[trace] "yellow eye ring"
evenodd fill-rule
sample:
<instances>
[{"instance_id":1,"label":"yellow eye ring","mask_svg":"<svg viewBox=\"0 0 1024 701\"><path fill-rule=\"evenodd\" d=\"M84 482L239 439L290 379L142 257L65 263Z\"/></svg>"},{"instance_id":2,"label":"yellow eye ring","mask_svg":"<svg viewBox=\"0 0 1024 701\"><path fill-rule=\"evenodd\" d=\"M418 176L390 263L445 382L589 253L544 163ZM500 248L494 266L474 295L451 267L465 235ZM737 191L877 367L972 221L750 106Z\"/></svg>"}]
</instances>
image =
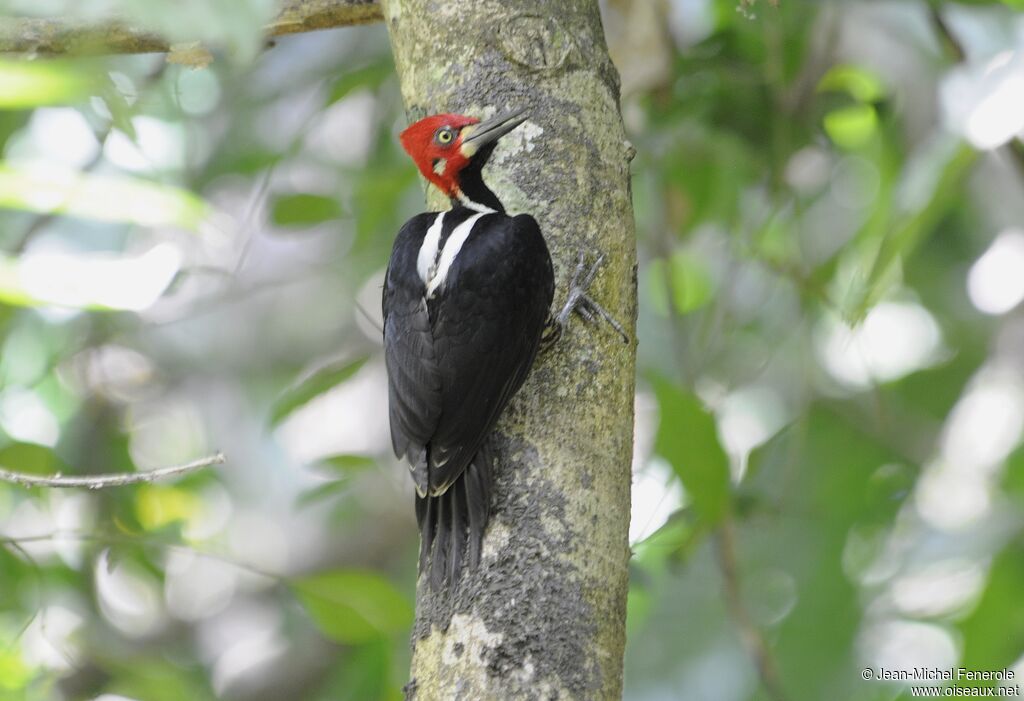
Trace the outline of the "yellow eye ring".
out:
<instances>
[{"instance_id":1,"label":"yellow eye ring","mask_svg":"<svg viewBox=\"0 0 1024 701\"><path fill-rule=\"evenodd\" d=\"M438 131L435 137L438 143L445 145L450 143L454 137L453 133L451 129L446 127Z\"/></svg>"}]
</instances>

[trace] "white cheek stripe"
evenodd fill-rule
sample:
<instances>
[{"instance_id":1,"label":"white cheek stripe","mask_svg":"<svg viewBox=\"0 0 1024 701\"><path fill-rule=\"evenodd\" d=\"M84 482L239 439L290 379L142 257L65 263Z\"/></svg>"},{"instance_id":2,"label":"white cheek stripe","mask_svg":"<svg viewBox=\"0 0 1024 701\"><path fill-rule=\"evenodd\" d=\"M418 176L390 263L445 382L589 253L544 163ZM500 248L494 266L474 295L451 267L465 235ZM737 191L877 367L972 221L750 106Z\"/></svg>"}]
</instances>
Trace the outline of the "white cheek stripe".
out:
<instances>
[{"instance_id":1,"label":"white cheek stripe","mask_svg":"<svg viewBox=\"0 0 1024 701\"><path fill-rule=\"evenodd\" d=\"M417 272L425 285L429 283L437 264L438 250L445 212L440 212L435 220L426 233L417 258Z\"/></svg>"},{"instance_id":2,"label":"white cheek stripe","mask_svg":"<svg viewBox=\"0 0 1024 701\"><path fill-rule=\"evenodd\" d=\"M446 241L437 264L436 270L427 282L426 297L431 298L436 290L443 284L456 257L468 238L473 227L480 218L488 214L490 212L481 212L470 217L455 228Z\"/></svg>"}]
</instances>

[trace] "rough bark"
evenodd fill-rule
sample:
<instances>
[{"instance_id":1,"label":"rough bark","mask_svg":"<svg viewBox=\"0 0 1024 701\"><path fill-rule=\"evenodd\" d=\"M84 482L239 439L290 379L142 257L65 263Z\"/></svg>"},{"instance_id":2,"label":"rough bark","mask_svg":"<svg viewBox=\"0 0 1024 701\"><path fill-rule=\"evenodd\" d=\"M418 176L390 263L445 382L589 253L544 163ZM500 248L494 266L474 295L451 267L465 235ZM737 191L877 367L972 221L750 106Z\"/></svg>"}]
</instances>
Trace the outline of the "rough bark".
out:
<instances>
[{"instance_id":1,"label":"rough bark","mask_svg":"<svg viewBox=\"0 0 1024 701\"><path fill-rule=\"evenodd\" d=\"M511 699L613 699L621 697L627 574L635 351L606 326L588 326L577 318L555 348L539 358L529 379L498 424L496 494L481 567L466 574L455 591L438 593L419 582L409 698L417 701ZM511 213L529 212L539 220L555 261L560 301L580 250L591 260L604 253L606 262L591 293L634 333L636 293L635 240L629 184L629 161L634 150L626 140L619 111L618 76L608 56L596 0L528 0L461 2L454 0L382 0L409 119L447 110L486 116L497 110L528 106L531 120L502 140L484 175ZM446 208L444 200L431 192L432 209Z\"/></svg>"},{"instance_id":2,"label":"rough bark","mask_svg":"<svg viewBox=\"0 0 1024 701\"><path fill-rule=\"evenodd\" d=\"M151 32L125 25L114 20L102 23L85 25L71 23L61 20L34 18L0 18L0 53L65 54L104 53L150 53L171 51L172 45L167 40ZM381 6L374 0L283 0L277 16L265 29L269 37L336 27L376 22L382 19Z\"/></svg>"}]
</instances>

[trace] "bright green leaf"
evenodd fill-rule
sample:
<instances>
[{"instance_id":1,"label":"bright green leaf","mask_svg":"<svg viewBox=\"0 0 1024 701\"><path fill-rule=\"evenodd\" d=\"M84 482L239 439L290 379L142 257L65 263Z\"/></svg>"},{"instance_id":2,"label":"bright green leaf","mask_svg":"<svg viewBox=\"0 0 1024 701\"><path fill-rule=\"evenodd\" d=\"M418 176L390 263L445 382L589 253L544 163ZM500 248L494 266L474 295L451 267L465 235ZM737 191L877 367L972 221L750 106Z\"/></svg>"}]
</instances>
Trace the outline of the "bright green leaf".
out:
<instances>
[{"instance_id":1,"label":"bright green leaf","mask_svg":"<svg viewBox=\"0 0 1024 701\"><path fill-rule=\"evenodd\" d=\"M1024 547L1019 540L1007 546L993 561L984 592L973 611L959 625L964 641L964 663L969 669L996 669L1013 666L1024 646L1024 609L1020 605L1020 594L1024 585Z\"/></svg>"},{"instance_id":2,"label":"bright green leaf","mask_svg":"<svg viewBox=\"0 0 1024 701\"><path fill-rule=\"evenodd\" d=\"M342 570L314 575L292 581L291 586L319 629L330 638L348 644L364 643L392 633L401 631L411 624L413 613L410 602L386 579L370 571Z\"/></svg>"},{"instance_id":3,"label":"bright green leaf","mask_svg":"<svg viewBox=\"0 0 1024 701\"><path fill-rule=\"evenodd\" d=\"M714 418L695 395L682 391L665 379L655 379L654 384L660 408L660 422L654 450L669 462L687 490L700 517L707 524L716 524L728 509L730 476L728 458L720 443Z\"/></svg>"},{"instance_id":4,"label":"bright green leaf","mask_svg":"<svg viewBox=\"0 0 1024 701\"><path fill-rule=\"evenodd\" d=\"M7 646L0 648L0 689L11 692L22 690L32 678L33 674L31 670L21 657L19 647Z\"/></svg>"},{"instance_id":5,"label":"bright green leaf","mask_svg":"<svg viewBox=\"0 0 1024 701\"><path fill-rule=\"evenodd\" d=\"M291 388L285 391L272 407L270 419L271 425L277 425L291 414L314 398L351 378L367 361L367 356L352 361L348 361L330 364L316 371Z\"/></svg>"},{"instance_id":6,"label":"bright green leaf","mask_svg":"<svg viewBox=\"0 0 1024 701\"><path fill-rule=\"evenodd\" d=\"M680 314L685 314L704 306L714 297L714 282L707 267L701 259L687 251L675 251L667 263L664 259L657 259L651 263L648 276L652 303L657 311L664 315L669 313L667 301L670 291L675 311Z\"/></svg>"},{"instance_id":7,"label":"bright green leaf","mask_svg":"<svg viewBox=\"0 0 1024 701\"><path fill-rule=\"evenodd\" d=\"M147 530L155 530L180 521L186 521L198 515L202 505L202 499L190 490L170 485L161 485L148 484L139 486L135 495L135 509L138 522Z\"/></svg>"},{"instance_id":8,"label":"bright green leaf","mask_svg":"<svg viewBox=\"0 0 1024 701\"><path fill-rule=\"evenodd\" d=\"M0 162L0 207L49 214L63 214L101 221L134 223L146 227L170 226L196 231L211 213L208 206L200 197L179 188L129 177L91 174L43 164L15 165Z\"/></svg>"},{"instance_id":9,"label":"bright green leaf","mask_svg":"<svg viewBox=\"0 0 1024 701\"><path fill-rule=\"evenodd\" d=\"M340 218L344 213L340 204L336 198L307 193L280 196L274 201L271 218L275 225L285 227L307 227L331 220Z\"/></svg>"},{"instance_id":10,"label":"bright green leaf","mask_svg":"<svg viewBox=\"0 0 1024 701\"><path fill-rule=\"evenodd\" d=\"M394 74L394 67L390 61L382 61L359 68L346 71L335 80L328 98L328 103L334 103L356 90L364 88L369 89L377 88L388 78Z\"/></svg>"},{"instance_id":11,"label":"bright green leaf","mask_svg":"<svg viewBox=\"0 0 1024 701\"><path fill-rule=\"evenodd\" d=\"M0 60L0 109L18 109L43 105L66 104L76 102L91 95L99 89L97 73L87 72L66 61L36 61Z\"/></svg>"},{"instance_id":12,"label":"bright green leaf","mask_svg":"<svg viewBox=\"0 0 1024 701\"><path fill-rule=\"evenodd\" d=\"M831 91L845 92L858 101L864 103L875 102L885 96L885 87L878 76L864 68L848 64L833 66L819 82L818 87L819 92Z\"/></svg>"},{"instance_id":13,"label":"bright green leaf","mask_svg":"<svg viewBox=\"0 0 1024 701\"><path fill-rule=\"evenodd\" d=\"M843 148L851 150L857 149L869 143L878 130L878 117L874 107L869 104L860 104L835 109L824 116L824 129L834 143Z\"/></svg>"},{"instance_id":14,"label":"bright green leaf","mask_svg":"<svg viewBox=\"0 0 1024 701\"><path fill-rule=\"evenodd\" d=\"M36 475L50 475L64 471L64 466L62 462L49 447L32 443L15 443L0 449L0 466L15 472Z\"/></svg>"},{"instance_id":15,"label":"bright green leaf","mask_svg":"<svg viewBox=\"0 0 1024 701\"><path fill-rule=\"evenodd\" d=\"M372 467L376 465L376 461L372 458L368 456L347 454L341 454L323 458L320 462L330 467L332 471L339 472L346 476Z\"/></svg>"},{"instance_id":16,"label":"bright green leaf","mask_svg":"<svg viewBox=\"0 0 1024 701\"><path fill-rule=\"evenodd\" d=\"M701 542L706 530L701 528L702 524L698 523L693 510L687 507L674 512L663 525L648 537L633 545L634 559L636 563L649 569L670 559L685 559L695 545Z\"/></svg>"}]
</instances>

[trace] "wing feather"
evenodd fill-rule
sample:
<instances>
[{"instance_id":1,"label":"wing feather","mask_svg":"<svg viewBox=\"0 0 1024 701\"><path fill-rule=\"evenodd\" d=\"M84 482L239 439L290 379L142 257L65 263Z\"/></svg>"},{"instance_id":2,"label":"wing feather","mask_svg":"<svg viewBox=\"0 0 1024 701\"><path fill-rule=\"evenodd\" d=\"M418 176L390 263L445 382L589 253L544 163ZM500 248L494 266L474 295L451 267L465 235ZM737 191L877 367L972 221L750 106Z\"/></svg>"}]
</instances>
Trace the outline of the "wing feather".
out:
<instances>
[{"instance_id":1,"label":"wing feather","mask_svg":"<svg viewBox=\"0 0 1024 701\"><path fill-rule=\"evenodd\" d=\"M436 429L442 407L441 382L432 333L432 327L424 297L425 287L416 270L416 258L431 215L425 214L411 219L398 234L385 278L383 300L385 361L389 386L389 416L392 444L396 456L407 458L418 493L423 494L429 487L429 466L425 451Z\"/></svg>"}]
</instances>

